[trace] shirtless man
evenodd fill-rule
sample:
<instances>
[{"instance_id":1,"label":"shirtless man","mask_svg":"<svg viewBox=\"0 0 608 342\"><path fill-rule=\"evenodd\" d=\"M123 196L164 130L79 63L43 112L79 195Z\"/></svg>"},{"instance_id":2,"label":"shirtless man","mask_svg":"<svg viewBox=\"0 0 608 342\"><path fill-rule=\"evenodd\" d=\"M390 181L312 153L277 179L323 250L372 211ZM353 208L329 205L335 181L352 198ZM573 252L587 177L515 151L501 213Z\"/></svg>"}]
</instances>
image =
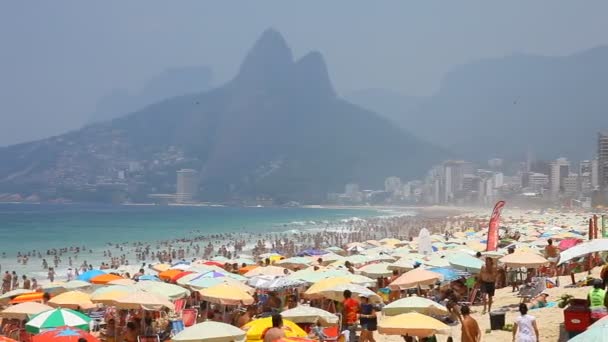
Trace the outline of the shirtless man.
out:
<instances>
[{"instance_id":1,"label":"shirtless man","mask_svg":"<svg viewBox=\"0 0 608 342\"><path fill-rule=\"evenodd\" d=\"M560 253L559 249L555 246L554 247L552 238L547 240L548 245L545 248L545 254L547 259L550 263L551 269L553 273L553 274L557 276L557 263L559 259L559 255Z\"/></svg>"},{"instance_id":2,"label":"shirtless man","mask_svg":"<svg viewBox=\"0 0 608 342\"><path fill-rule=\"evenodd\" d=\"M491 311L492 301L495 294L495 284L498 272L492 258L485 258L485 264L482 268L479 274L480 286L483 296L483 300L484 308L482 314L484 314Z\"/></svg>"},{"instance_id":3,"label":"shirtless man","mask_svg":"<svg viewBox=\"0 0 608 342\"><path fill-rule=\"evenodd\" d=\"M272 315L272 327L265 332L264 337L264 342L273 342L285 337L285 333L283 329L283 323L282 316L278 313Z\"/></svg>"}]
</instances>

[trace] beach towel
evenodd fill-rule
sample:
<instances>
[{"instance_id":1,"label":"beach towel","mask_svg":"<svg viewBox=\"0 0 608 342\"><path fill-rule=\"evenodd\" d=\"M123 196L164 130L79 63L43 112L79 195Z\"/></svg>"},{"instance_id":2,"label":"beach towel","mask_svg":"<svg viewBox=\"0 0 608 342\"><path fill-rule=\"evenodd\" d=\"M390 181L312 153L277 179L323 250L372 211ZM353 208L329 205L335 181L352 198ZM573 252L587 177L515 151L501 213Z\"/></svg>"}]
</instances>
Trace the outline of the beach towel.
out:
<instances>
[{"instance_id":1,"label":"beach towel","mask_svg":"<svg viewBox=\"0 0 608 342\"><path fill-rule=\"evenodd\" d=\"M542 307L530 308L530 310L536 310L546 308L550 308L555 307L557 306L557 302L548 302L546 306Z\"/></svg>"}]
</instances>

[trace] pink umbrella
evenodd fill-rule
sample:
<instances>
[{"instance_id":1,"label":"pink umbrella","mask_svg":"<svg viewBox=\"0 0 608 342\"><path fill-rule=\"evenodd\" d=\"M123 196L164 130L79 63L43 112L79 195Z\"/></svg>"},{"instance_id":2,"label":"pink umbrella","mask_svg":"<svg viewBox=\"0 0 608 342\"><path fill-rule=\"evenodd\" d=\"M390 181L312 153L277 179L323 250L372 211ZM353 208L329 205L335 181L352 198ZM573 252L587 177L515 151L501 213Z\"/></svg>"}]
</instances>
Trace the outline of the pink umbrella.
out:
<instances>
[{"instance_id":1,"label":"pink umbrella","mask_svg":"<svg viewBox=\"0 0 608 342\"><path fill-rule=\"evenodd\" d=\"M581 239L573 238L567 238L569 239L565 239L559 242L558 247L561 250L559 251L564 251L578 244L583 241Z\"/></svg>"}]
</instances>

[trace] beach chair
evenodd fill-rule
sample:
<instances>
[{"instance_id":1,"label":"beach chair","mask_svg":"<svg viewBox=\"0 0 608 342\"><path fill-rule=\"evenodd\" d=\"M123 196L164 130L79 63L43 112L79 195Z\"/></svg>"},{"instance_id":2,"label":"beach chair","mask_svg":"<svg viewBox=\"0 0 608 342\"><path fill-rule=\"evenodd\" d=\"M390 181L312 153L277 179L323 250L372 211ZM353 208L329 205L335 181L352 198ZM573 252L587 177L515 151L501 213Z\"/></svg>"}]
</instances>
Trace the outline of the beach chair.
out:
<instances>
[{"instance_id":1,"label":"beach chair","mask_svg":"<svg viewBox=\"0 0 608 342\"><path fill-rule=\"evenodd\" d=\"M160 342L160 338L158 334L154 335L141 335L137 337L137 341L140 342Z\"/></svg>"},{"instance_id":2,"label":"beach chair","mask_svg":"<svg viewBox=\"0 0 608 342\"><path fill-rule=\"evenodd\" d=\"M172 320L171 323L171 335L173 336L180 332L184 330L184 324L183 320L179 319L180 320Z\"/></svg>"},{"instance_id":3,"label":"beach chair","mask_svg":"<svg viewBox=\"0 0 608 342\"><path fill-rule=\"evenodd\" d=\"M174 302L175 309L174 310L174 311L177 317L180 317L183 310L185 306L186 302L186 300L184 299L179 299Z\"/></svg>"},{"instance_id":4,"label":"beach chair","mask_svg":"<svg viewBox=\"0 0 608 342\"><path fill-rule=\"evenodd\" d=\"M185 327L189 327L197 323L198 311L197 309L184 309L182 312L182 320Z\"/></svg>"},{"instance_id":5,"label":"beach chair","mask_svg":"<svg viewBox=\"0 0 608 342\"><path fill-rule=\"evenodd\" d=\"M521 303L529 302L529 301L537 296L541 293L546 290L547 277L533 277L530 283L523 285L518 293L519 298Z\"/></svg>"}]
</instances>

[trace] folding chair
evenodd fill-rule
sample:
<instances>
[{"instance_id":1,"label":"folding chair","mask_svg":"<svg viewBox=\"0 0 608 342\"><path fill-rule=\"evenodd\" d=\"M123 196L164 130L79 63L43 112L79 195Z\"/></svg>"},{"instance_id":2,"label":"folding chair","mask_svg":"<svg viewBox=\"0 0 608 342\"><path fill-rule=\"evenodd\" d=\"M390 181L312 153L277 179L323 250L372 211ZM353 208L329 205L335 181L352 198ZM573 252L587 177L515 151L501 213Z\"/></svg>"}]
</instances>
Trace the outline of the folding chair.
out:
<instances>
[{"instance_id":1,"label":"folding chair","mask_svg":"<svg viewBox=\"0 0 608 342\"><path fill-rule=\"evenodd\" d=\"M183 309L184 309L186 302L186 300L184 299L179 299L174 302L175 309L174 310L175 314L179 317L181 314Z\"/></svg>"},{"instance_id":2,"label":"folding chair","mask_svg":"<svg viewBox=\"0 0 608 342\"><path fill-rule=\"evenodd\" d=\"M198 310L196 309L184 309L182 312L182 320L183 324L185 327L189 327L195 324L197 320L198 314Z\"/></svg>"},{"instance_id":3,"label":"folding chair","mask_svg":"<svg viewBox=\"0 0 608 342\"><path fill-rule=\"evenodd\" d=\"M178 333L184 330L184 324L183 320L179 319L181 320L172 320L171 323L171 335L173 336Z\"/></svg>"},{"instance_id":4,"label":"folding chair","mask_svg":"<svg viewBox=\"0 0 608 342\"><path fill-rule=\"evenodd\" d=\"M141 335L137 337L137 341L140 342L160 342L160 339L158 334L156 335Z\"/></svg>"}]
</instances>

